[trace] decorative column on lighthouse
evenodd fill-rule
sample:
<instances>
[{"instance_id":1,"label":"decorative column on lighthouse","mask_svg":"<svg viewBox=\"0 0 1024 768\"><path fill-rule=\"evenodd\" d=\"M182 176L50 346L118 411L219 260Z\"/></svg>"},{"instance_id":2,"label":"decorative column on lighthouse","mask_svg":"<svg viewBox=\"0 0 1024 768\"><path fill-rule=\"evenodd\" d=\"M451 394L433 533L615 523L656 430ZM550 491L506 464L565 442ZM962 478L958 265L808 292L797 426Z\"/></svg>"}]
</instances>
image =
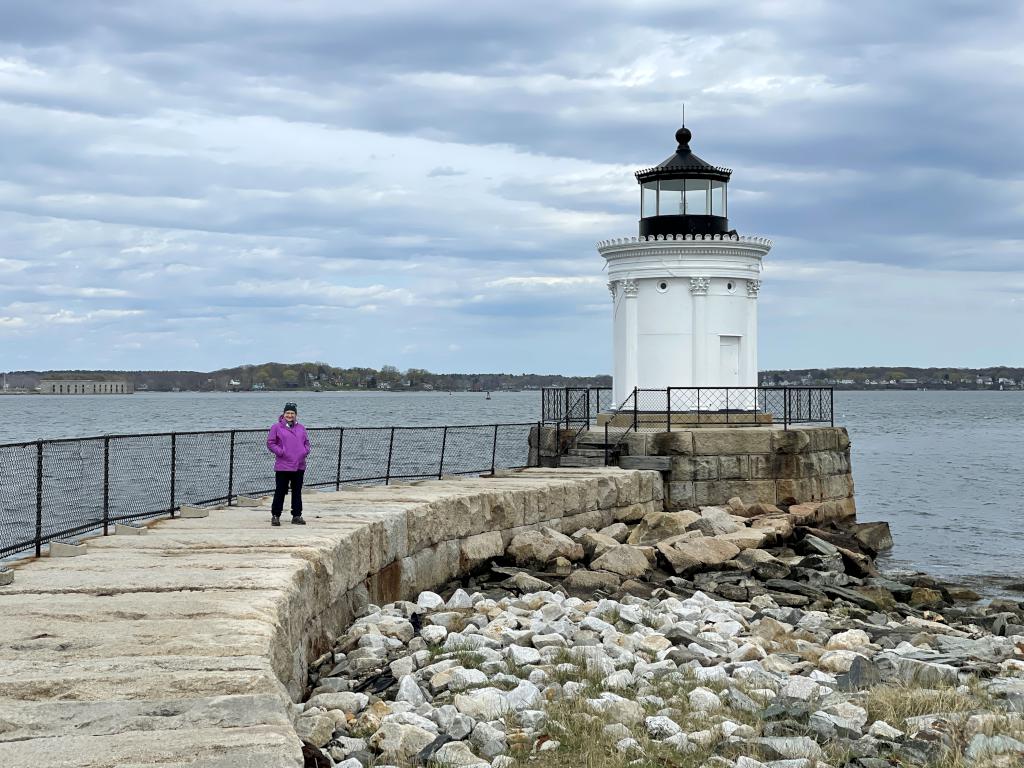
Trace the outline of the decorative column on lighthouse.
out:
<instances>
[{"instance_id":1,"label":"decorative column on lighthouse","mask_svg":"<svg viewBox=\"0 0 1024 768\"><path fill-rule=\"evenodd\" d=\"M691 132L683 126L676 133L677 150L661 164L635 173L641 190L639 236L600 242L597 250L606 259L610 290L614 304L614 334L613 401L620 407L636 388L662 390L671 387L756 387L758 383L757 348L757 302L763 258L773 246L769 239L738 235L728 224L728 184L733 171L707 163L690 150ZM665 407L652 401L650 408Z\"/></svg>"}]
</instances>

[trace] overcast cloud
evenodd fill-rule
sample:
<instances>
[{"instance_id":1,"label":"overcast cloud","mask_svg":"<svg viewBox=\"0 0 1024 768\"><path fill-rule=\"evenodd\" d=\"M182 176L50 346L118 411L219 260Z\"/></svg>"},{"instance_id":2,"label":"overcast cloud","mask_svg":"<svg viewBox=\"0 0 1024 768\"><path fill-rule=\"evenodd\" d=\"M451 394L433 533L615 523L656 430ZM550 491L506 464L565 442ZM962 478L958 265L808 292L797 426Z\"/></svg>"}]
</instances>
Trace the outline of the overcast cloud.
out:
<instances>
[{"instance_id":1,"label":"overcast cloud","mask_svg":"<svg viewBox=\"0 0 1024 768\"><path fill-rule=\"evenodd\" d=\"M332 0L0 1L0 368L209 368L270 360L324 360L340 366L389 364L452 371L601 373L610 371L610 302L595 241L635 234L638 192L632 173L669 155L684 100L696 153L733 170L729 219L740 232L773 238L761 296L761 368L872 364L1024 366L1024 125L1024 5L966 0L581 1L504 3L404 0L352 3Z\"/></svg>"}]
</instances>

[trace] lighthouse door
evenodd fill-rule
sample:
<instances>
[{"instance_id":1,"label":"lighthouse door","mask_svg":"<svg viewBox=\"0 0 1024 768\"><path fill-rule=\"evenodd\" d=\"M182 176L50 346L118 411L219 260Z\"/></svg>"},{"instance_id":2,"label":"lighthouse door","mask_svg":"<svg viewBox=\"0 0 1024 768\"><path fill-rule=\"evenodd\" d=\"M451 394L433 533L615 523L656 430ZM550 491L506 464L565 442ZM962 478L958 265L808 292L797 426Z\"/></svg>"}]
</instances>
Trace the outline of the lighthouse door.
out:
<instances>
[{"instance_id":1,"label":"lighthouse door","mask_svg":"<svg viewBox=\"0 0 1024 768\"><path fill-rule=\"evenodd\" d=\"M718 386L729 387L739 386L740 348L740 336L720 336L720 362Z\"/></svg>"}]
</instances>

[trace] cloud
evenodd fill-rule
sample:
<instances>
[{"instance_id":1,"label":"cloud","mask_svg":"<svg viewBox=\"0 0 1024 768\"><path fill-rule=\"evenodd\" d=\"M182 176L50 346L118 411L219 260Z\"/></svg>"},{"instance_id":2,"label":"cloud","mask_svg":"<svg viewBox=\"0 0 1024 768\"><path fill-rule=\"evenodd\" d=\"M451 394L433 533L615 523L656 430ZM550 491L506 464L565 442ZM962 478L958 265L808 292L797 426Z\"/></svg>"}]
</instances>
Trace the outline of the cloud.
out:
<instances>
[{"instance_id":1,"label":"cloud","mask_svg":"<svg viewBox=\"0 0 1024 768\"><path fill-rule=\"evenodd\" d=\"M632 173L669 155L684 101L698 155L733 169L729 220L740 232L770 236L777 244L766 261L761 364L816 364L831 353L862 359L946 353L940 339L996 337L1021 320L1018 281L1024 209L1024 137L1016 128L1024 97L1024 20L1014 4L939 2L727 2L651 0L467 5L453 0L387 0L368 6L326 0L116 3L93 0L7 3L0 35L0 232L0 349L9 367L219 367L301 348L338 364L379 364L382 349L423 368L600 371L610 369L609 305L595 240L635 234L639 194ZM1014 363L1009 346L959 344L960 364ZM930 319L912 343L890 332L918 310ZM135 336L111 345L110 328L128 325ZM885 280L885 302L864 299L879 291L870 278ZM931 312L934 296L945 297L947 312ZM970 285L970 311L958 296Z\"/></svg>"}]
</instances>

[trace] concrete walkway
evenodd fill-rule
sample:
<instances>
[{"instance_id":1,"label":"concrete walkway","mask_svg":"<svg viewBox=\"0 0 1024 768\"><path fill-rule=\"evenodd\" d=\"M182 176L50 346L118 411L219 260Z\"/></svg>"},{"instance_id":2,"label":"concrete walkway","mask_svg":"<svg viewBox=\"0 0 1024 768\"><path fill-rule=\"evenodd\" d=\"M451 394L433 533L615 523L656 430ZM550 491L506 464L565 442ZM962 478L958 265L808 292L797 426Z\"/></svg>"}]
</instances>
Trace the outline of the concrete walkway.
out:
<instances>
[{"instance_id":1,"label":"concrete walkway","mask_svg":"<svg viewBox=\"0 0 1024 768\"><path fill-rule=\"evenodd\" d=\"M3 768L176 766L285 768L302 765L299 741L292 727L294 702L302 698L308 662L324 651L362 605L409 597L447 581L461 569L498 554L517 531L547 523L564 531L638 518L663 504L659 473L613 469L573 470L531 469L504 477L433 481L413 485L365 488L308 496L305 513L310 525L270 527L268 508L219 508L203 519L157 520L143 534L92 538L85 556L21 561L12 584L0 588L0 764Z\"/></svg>"}]
</instances>

